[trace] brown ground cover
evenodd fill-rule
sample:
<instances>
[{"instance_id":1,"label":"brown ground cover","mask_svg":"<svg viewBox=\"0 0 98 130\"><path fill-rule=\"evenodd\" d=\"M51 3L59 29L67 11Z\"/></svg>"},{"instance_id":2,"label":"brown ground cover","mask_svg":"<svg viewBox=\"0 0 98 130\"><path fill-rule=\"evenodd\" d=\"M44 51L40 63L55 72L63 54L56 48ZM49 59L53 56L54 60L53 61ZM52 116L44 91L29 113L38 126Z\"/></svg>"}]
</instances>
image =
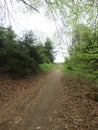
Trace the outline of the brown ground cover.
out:
<instances>
[{"instance_id":1,"label":"brown ground cover","mask_svg":"<svg viewBox=\"0 0 98 130\"><path fill-rule=\"evenodd\" d=\"M89 93L92 93L93 91L97 93L97 88L96 90L94 86L95 84L93 82L83 79L80 80L79 78L68 76L65 74L59 69L54 70L44 74L41 74L36 77L30 77L26 79L20 79L14 80L8 76L3 75L1 76L0 74L0 126L0 130L98 130L98 102L94 101L94 97L93 96L89 96Z\"/></svg>"}]
</instances>

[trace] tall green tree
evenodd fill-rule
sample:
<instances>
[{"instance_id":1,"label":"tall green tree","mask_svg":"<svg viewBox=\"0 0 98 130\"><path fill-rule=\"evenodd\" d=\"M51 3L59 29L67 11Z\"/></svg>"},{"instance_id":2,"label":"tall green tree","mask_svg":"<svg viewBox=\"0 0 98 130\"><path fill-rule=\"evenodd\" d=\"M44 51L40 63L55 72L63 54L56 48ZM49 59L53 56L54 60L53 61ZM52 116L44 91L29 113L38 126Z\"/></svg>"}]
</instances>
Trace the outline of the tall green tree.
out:
<instances>
[{"instance_id":1,"label":"tall green tree","mask_svg":"<svg viewBox=\"0 0 98 130\"><path fill-rule=\"evenodd\" d=\"M50 62L54 63L52 62L54 61L53 50L53 45L52 41L48 38L47 39L44 46L44 52L46 56L45 58L45 62L49 63Z\"/></svg>"},{"instance_id":2,"label":"tall green tree","mask_svg":"<svg viewBox=\"0 0 98 130\"><path fill-rule=\"evenodd\" d=\"M95 75L95 78L98 74L98 38L96 41L95 31L94 33L93 29L82 24L81 26L80 24L77 31L77 27L76 29L73 33L73 46L71 46L70 51L70 55L69 64L72 68L76 68L80 70L85 73L89 73L93 75ZM79 34L78 32L79 30Z\"/></svg>"}]
</instances>

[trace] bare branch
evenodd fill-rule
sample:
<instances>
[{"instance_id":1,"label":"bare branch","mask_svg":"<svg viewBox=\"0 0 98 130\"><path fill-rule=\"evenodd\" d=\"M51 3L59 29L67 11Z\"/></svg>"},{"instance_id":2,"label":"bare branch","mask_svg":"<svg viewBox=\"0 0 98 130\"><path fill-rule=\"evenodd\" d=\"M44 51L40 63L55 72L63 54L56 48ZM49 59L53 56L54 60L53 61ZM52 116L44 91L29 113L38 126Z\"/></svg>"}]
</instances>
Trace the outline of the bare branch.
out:
<instances>
[{"instance_id":1,"label":"bare branch","mask_svg":"<svg viewBox=\"0 0 98 130\"><path fill-rule=\"evenodd\" d=\"M39 13L40 13L36 8L26 2L27 1L21 0L24 4L32 8Z\"/></svg>"}]
</instances>

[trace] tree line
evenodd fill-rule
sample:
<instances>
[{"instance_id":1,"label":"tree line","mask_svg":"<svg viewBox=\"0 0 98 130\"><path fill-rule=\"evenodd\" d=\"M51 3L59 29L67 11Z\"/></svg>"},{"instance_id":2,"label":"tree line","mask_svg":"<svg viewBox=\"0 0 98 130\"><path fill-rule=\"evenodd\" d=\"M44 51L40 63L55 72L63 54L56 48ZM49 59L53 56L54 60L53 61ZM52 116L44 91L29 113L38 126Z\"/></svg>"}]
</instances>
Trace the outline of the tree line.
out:
<instances>
[{"instance_id":1,"label":"tree line","mask_svg":"<svg viewBox=\"0 0 98 130\"><path fill-rule=\"evenodd\" d=\"M35 11L39 12L38 8L39 9L41 7L45 7L46 9L46 13L54 20L59 38L60 39L61 38L60 42L65 42L63 43L68 44L69 50L69 56L66 61L66 63L69 69L76 69L84 73L89 73L93 75L94 75L95 79L98 78L98 1L96 0L43 0L45 1L37 0L21 0L21 2L29 7L34 9ZM68 37L73 40L71 40L70 43L67 43L67 41L65 37L64 36ZM60 21L62 26L60 26L58 20ZM47 58L43 59L46 60Z\"/></svg>"},{"instance_id":2,"label":"tree line","mask_svg":"<svg viewBox=\"0 0 98 130\"><path fill-rule=\"evenodd\" d=\"M66 60L66 63L69 69L72 70L76 69L85 74L91 74L93 77L93 79L97 79L98 77L98 30L95 32L93 28L85 25L83 24L79 24L81 25L76 26L73 31L72 41L72 45L70 46L69 53L69 59Z\"/></svg>"},{"instance_id":3,"label":"tree line","mask_svg":"<svg viewBox=\"0 0 98 130\"><path fill-rule=\"evenodd\" d=\"M17 38L17 36L14 31L10 28L5 28L7 29L1 28L0 29L0 72L7 73L8 73L14 76L26 76L32 74L37 74L40 70L40 64L53 62L54 60L53 51L53 47L52 42L48 37L46 40L44 44L38 43L34 35L31 31L25 33L22 37L23 38Z\"/></svg>"}]
</instances>

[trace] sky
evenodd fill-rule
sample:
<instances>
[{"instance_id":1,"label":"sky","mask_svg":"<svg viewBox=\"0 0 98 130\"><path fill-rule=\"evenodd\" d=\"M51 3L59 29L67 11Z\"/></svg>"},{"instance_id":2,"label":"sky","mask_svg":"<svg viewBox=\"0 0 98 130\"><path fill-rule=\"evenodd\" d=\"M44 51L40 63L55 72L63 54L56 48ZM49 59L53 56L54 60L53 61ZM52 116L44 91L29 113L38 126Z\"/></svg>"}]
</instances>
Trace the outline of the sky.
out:
<instances>
[{"instance_id":1,"label":"sky","mask_svg":"<svg viewBox=\"0 0 98 130\"><path fill-rule=\"evenodd\" d=\"M68 56L67 46L63 43L62 43L57 39L56 34L56 29L55 22L53 20L46 17L45 18L45 14L44 9L40 9L40 13L38 13L35 11L30 11L32 12L28 11L28 13L23 7L22 9L23 5L22 3L22 6L19 2L18 4L14 3L13 4L14 6L12 7L9 2L8 2L10 0L6 1L9 3L8 4L12 17L13 16L10 20L10 22L5 21L9 25L11 23L13 30L17 33L15 34L20 35L26 31L32 30L37 37L38 38L43 42L45 41L48 36L54 43L54 45L57 51L57 55L55 57L55 62L64 62L64 56ZM9 19L7 20L9 21Z\"/></svg>"}]
</instances>

